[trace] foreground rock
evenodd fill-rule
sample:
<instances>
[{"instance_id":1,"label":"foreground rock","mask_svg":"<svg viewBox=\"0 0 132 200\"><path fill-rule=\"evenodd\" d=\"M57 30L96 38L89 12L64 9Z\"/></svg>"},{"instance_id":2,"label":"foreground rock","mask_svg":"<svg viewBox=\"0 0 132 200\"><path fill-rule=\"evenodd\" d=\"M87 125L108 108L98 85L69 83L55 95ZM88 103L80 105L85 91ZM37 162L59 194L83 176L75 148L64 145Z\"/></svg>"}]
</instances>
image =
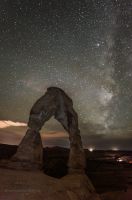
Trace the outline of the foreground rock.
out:
<instances>
[{"instance_id":1,"label":"foreground rock","mask_svg":"<svg viewBox=\"0 0 132 200\"><path fill-rule=\"evenodd\" d=\"M32 200L100 200L99 196L96 194L94 189L89 179L84 175L75 174L69 175L66 176L61 179L56 179L48 176L39 171L34 173L35 172L29 171L19 171L4 169L0 169L0 199L9 200L7 199L14 200L21 200L25 199Z\"/></svg>"},{"instance_id":2,"label":"foreground rock","mask_svg":"<svg viewBox=\"0 0 132 200\"><path fill-rule=\"evenodd\" d=\"M126 192L122 191L116 191L114 192L115 191L111 192L104 193L100 195L101 199L102 200L129 200L131 199L126 199L125 196L126 196Z\"/></svg>"}]
</instances>

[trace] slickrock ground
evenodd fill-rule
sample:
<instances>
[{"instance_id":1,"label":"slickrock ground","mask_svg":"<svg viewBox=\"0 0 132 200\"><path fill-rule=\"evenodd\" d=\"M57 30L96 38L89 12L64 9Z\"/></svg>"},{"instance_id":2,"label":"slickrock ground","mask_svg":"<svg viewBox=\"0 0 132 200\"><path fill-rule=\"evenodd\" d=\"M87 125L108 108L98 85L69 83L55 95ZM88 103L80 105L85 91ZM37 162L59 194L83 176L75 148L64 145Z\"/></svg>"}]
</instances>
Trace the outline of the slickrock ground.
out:
<instances>
[{"instance_id":1,"label":"slickrock ground","mask_svg":"<svg viewBox=\"0 0 132 200\"><path fill-rule=\"evenodd\" d=\"M53 178L46 175L43 172L39 171L25 171L6 169L2 169L1 167L0 172L0 200L22 200L26 199L31 200L100 200L99 196L96 194L94 189L90 181L87 176L80 174L76 174L68 175L60 179Z\"/></svg>"}]
</instances>

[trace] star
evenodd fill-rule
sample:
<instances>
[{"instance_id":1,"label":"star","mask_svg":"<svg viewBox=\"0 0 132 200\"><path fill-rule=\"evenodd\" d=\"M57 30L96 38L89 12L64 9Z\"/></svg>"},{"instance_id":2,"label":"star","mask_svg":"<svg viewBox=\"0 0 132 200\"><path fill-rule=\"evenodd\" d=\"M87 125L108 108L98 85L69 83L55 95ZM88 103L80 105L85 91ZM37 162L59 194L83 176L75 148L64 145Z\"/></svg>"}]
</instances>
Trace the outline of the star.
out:
<instances>
[{"instance_id":1,"label":"star","mask_svg":"<svg viewBox=\"0 0 132 200\"><path fill-rule=\"evenodd\" d=\"M100 47L100 43L97 43L96 46L99 47Z\"/></svg>"}]
</instances>

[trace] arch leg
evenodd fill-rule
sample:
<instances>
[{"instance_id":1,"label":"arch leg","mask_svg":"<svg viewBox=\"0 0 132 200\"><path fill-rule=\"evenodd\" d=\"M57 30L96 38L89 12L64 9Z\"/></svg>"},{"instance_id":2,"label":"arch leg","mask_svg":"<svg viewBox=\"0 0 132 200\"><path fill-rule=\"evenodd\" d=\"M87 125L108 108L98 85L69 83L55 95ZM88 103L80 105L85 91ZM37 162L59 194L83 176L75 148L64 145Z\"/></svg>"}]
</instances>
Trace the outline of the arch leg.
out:
<instances>
[{"instance_id":1,"label":"arch leg","mask_svg":"<svg viewBox=\"0 0 132 200\"><path fill-rule=\"evenodd\" d=\"M10 167L30 169L41 169L43 166L43 147L39 129L40 131L45 122L49 120L53 113L44 113L44 112L39 115L34 116L30 115L28 125L29 127L24 137L18 146L16 154L11 158ZM42 116L41 118L39 117Z\"/></svg>"},{"instance_id":2,"label":"arch leg","mask_svg":"<svg viewBox=\"0 0 132 200\"><path fill-rule=\"evenodd\" d=\"M35 131L31 129L28 129L24 137L18 147L17 150L16 154L11 158L11 162L9 163L9 167L13 168L24 169L28 170L31 169L41 169L43 165L43 149L41 137L39 132Z\"/></svg>"},{"instance_id":3,"label":"arch leg","mask_svg":"<svg viewBox=\"0 0 132 200\"><path fill-rule=\"evenodd\" d=\"M67 113L67 115L61 115L61 119L58 114L55 117L62 125L67 132L69 133L70 147L70 152L68 164L69 169L69 173L79 172L80 171L81 173L85 171L85 168L86 164L84 152L83 148L80 134L80 130L78 128L78 120L76 112L72 112L74 111Z\"/></svg>"}]
</instances>

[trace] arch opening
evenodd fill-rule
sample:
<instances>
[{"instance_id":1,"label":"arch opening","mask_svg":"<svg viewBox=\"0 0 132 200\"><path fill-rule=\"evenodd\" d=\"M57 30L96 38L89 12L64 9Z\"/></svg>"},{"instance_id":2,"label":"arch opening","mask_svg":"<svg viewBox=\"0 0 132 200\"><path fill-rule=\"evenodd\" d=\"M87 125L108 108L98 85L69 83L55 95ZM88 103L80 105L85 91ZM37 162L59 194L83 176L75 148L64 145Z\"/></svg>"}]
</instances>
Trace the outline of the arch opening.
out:
<instances>
[{"instance_id":1,"label":"arch opening","mask_svg":"<svg viewBox=\"0 0 132 200\"><path fill-rule=\"evenodd\" d=\"M55 117L51 117L45 124L42 128L40 132L42 140L43 147L56 147L69 148L70 146L69 139L69 135L62 125L55 119L53 118Z\"/></svg>"}]
</instances>

